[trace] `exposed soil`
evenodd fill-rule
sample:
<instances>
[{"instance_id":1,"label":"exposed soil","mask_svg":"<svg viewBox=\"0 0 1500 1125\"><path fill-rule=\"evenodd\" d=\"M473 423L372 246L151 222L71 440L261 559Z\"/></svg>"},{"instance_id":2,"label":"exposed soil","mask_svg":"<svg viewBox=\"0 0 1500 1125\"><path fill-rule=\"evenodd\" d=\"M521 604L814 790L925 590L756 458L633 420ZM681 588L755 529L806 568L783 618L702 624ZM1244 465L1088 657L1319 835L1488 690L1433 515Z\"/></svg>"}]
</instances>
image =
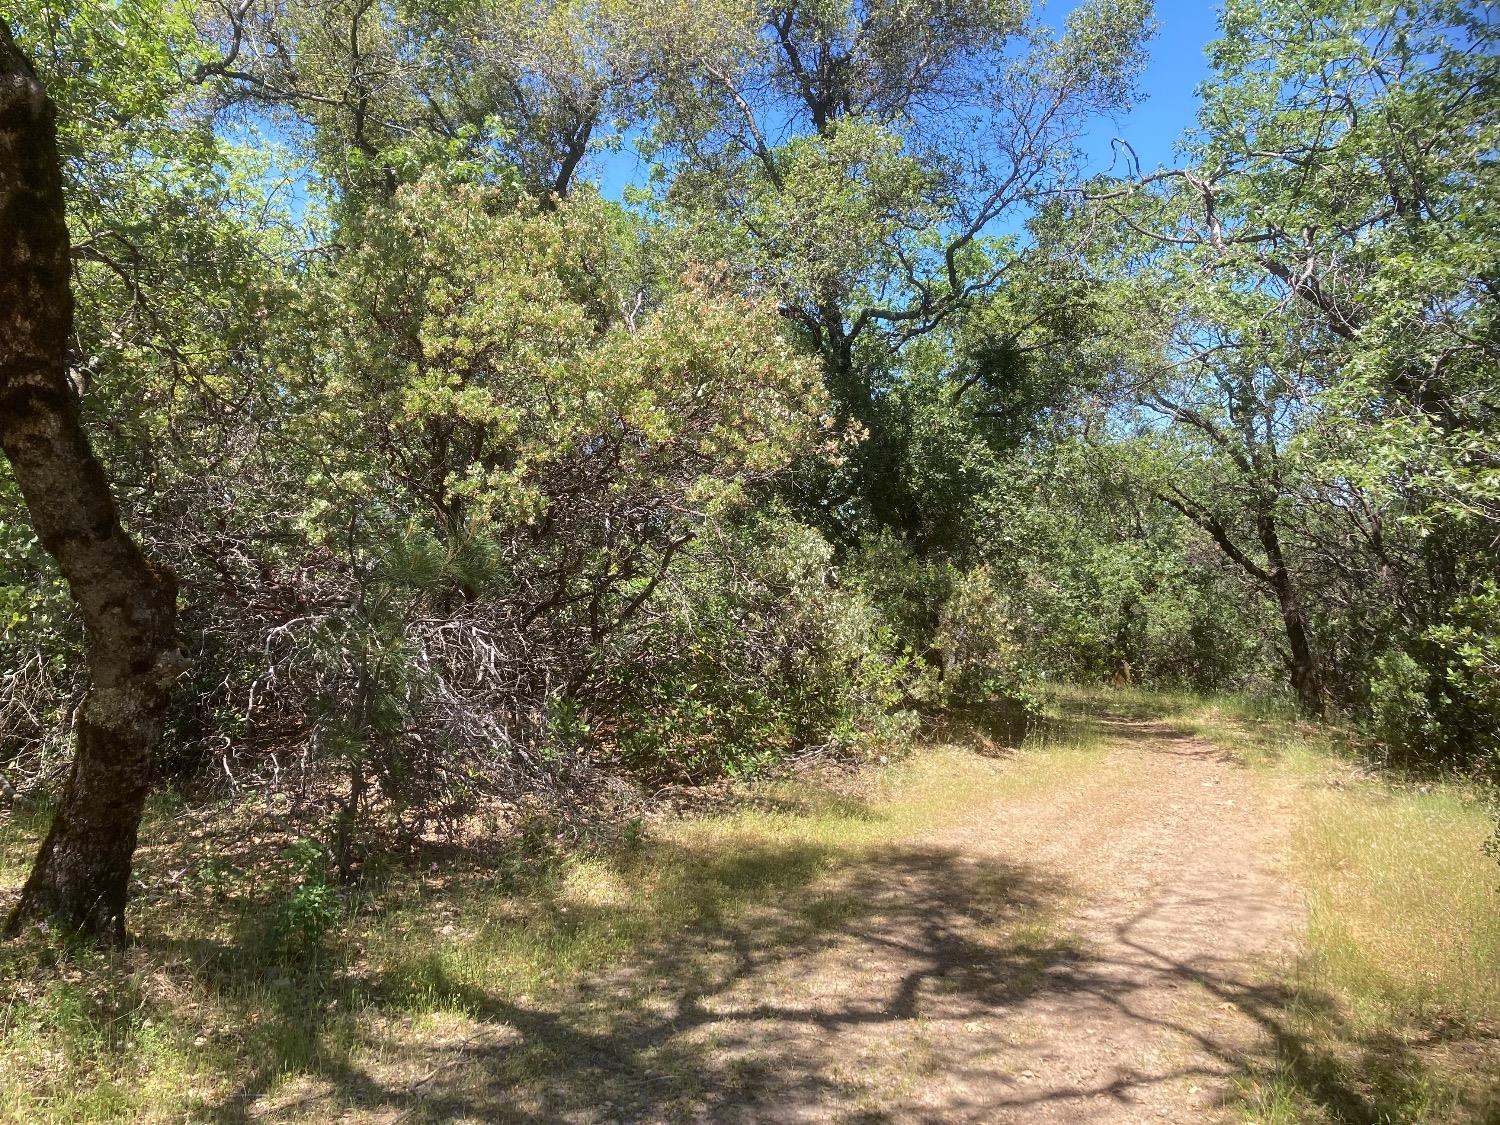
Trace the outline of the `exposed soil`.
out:
<instances>
[{"instance_id":1,"label":"exposed soil","mask_svg":"<svg viewBox=\"0 0 1500 1125\"><path fill-rule=\"evenodd\" d=\"M1043 982L1020 1006L990 1016L994 1030L1025 1028L1020 1040L961 1087L949 1081L934 1085L932 1107L913 1114L913 1119L940 1121L1206 1121L1217 1116L1230 1092L1229 1083L1251 1055L1267 1052L1282 999L1268 969L1290 947L1301 905L1282 869L1289 815L1246 771L1218 749L1158 724L1117 721L1108 779L1004 809L1004 821L970 836L974 849L1019 857L1080 887L1081 898L1069 924L1079 943L1078 955L1047 966Z\"/></svg>"},{"instance_id":2,"label":"exposed soil","mask_svg":"<svg viewBox=\"0 0 1500 1125\"><path fill-rule=\"evenodd\" d=\"M1098 769L1025 797L997 801L956 827L912 839L818 885L813 894L729 921L542 1005L476 1000L479 1017L405 1058L391 1058L365 1098L339 1099L360 1120L591 1122L1204 1122L1224 1116L1236 1072L1270 1050L1279 1002L1271 968L1292 942L1301 908L1281 866L1289 815L1249 772L1213 746L1156 723L1107 720L1110 746ZM297 1111L284 1102L259 1114L278 1118Z\"/></svg>"}]
</instances>

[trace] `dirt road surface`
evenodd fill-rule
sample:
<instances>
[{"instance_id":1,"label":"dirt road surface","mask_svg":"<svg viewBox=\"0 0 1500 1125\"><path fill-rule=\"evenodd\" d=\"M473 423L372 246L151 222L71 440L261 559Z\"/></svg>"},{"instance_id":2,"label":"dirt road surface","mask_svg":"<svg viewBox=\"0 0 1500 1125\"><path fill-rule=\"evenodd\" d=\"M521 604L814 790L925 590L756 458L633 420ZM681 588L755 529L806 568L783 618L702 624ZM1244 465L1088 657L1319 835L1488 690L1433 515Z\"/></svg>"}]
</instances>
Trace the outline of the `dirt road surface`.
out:
<instances>
[{"instance_id":1,"label":"dirt road surface","mask_svg":"<svg viewBox=\"0 0 1500 1125\"><path fill-rule=\"evenodd\" d=\"M430 1121L798 1123L1206 1122L1228 1116L1237 1071L1272 1048L1278 1002L1272 967L1293 948L1302 908L1281 869L1289 814L1253 774L1214 746L1159 724L1121 718L1104 720L1107 747L1096 767L1017 796L975 801L973 813L937 832L919 833L824 881L795 904L764 905L542 1003L495 1002L425 1052L419 1067L382 1088L405 1091L342 1115L363 1121Z\"/></svg>"}]
</instances>

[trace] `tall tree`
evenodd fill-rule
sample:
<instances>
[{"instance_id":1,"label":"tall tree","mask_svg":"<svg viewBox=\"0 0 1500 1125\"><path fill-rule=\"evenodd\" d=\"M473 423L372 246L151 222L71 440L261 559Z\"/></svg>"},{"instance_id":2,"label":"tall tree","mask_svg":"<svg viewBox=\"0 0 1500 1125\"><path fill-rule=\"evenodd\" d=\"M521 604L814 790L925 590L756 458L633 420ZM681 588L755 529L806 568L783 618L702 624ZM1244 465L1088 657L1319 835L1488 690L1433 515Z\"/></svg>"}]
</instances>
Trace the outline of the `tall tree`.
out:
<instances>
[{"instance_id":1,"label":"tall tree","mask_svg":"<svg viewBox=\"0 0 1500 1125\"><path fill-rule=\"evenodd\" d=\"M694 230L694 254L724 261L746 284L771 290L792 326L822 361L828 387L843 418L867 435L845 473L808 491L830 527L845 540L859 538L863 511L925 552L946 541L901 479L911 462L907 435L922 427L935 409L980 416L1007 390L1014 363L950 364L921 391L913 380L910 355L998 292L1026 287L1027 257L1015 232L1078 166L1080 138L1091 118L1127 105L1152 18L1146 1L1081 4L1058 33L1034 23L1026 0L822 0L757 4L758 33L729 67L699 62L700 99L670 106L656 137L675 162L665 202ZM1018 336L1031 318L1018 307L1012 325L988 325ZM1065 286L1045 292L1063 299Z\"/></svg>"},{"instance_id":2,"label":"tall tree","mask_svg":"<svg viewBox=\"0 0 1500 1125\"><path fill-rule=\"evenodd\" d=\"M1295 520L1299 465L1290 447L1315 415L1298 412L1314 381L1311 375L1326 358L1303 333L1260 331L1268 316L1274 316L1274 304L1251 293L1218 293L1215 302L1195 302L1185 294L1172 314L1165 359L1140 387L1142 410L1159 420L1145 427L1153 444L1166 456L1148 478L1155 497L1196 524L1260 593L1273 601L1282 623L1281 655L1299 706L1310 715L1323 713L1326 676L1314 640L1308 596L1288 545L1288 523ZM1166 433L1160 430L1160 418L1172 423Z\"/></svg>"},{"instance_id":3,"label":"tall tree","mask_svg":"<svg viewBox=\"0 0 1500 1125\"><path fill-rule=\"evenodd\" d=\"M1197 129L1185 146L1192 163L1094 194L1116 220L1106 242L1116 270L1155 292L1163 310L1160 365L1143 384L1139 404L1198 454L1204 473L1179 475L1166 494L1281 606L1298 694L1315 709L1321 681L1342 705L1360 707L1389 692L1390 668L1407 666L1398 710L1431 717L1411 739L1420 753L1481 751L1500 722L1494 618L1500 483L1494 438L1500 407L1496 394L1495 151L1500 129L1494 18L1477 0L1336 0L1312 5L1285 0L1229 0Z\"/></svg>"},{"instance_id":4,"label":"tall tree","mask_svg":"<svg viewBox=\"0 0 1500 1125\"><path fill-rule=\"evenodd\" d=\"M146 558L121 525L108 482L82 427L67 356L73 319L69 248L54 107L41 81L4 23L0 23L0 367L0 439L38 537L66 580L86 630L90 686L76 717L76 753L58 810L5 931L13 935L29 918L48 919L93 938L122 943L133 854L149 781L150 761L162 728L173 684L185 663L175 633L176 581Z\"/></svg>"}]
</instances>

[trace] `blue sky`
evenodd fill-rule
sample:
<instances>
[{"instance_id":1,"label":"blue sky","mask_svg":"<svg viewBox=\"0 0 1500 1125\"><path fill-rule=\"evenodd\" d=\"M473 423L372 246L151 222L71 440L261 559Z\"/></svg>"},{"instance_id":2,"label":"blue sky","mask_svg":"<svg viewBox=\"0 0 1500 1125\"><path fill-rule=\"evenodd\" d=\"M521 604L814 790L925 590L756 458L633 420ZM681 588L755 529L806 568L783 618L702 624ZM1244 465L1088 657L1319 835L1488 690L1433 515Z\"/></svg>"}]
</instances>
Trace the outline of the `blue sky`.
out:
<instances>
[{"instance_id":1,"label":"blue sky","mask_svg":"<svg viewBox=\"0 0 1500 1125\"><path fill-rule=\"evenodd\" d=\"M1174 163L1173 146L1194 121L1198 105L1194 90L1209 75L1205 48L1218 34L1218 3L1213 0L1156 0L1157 33L1149 46L1149 61L1139 83L1140 95L1129 113L1098 121L1084 141L1092 173L1110 166L1113 140L1118 137L1130 142L1145 170ZM632 149L627 136L623 152L597 154L589 162L585 175L597 181L605 197L620 200L627 185L644 183L650 169ZM1039 13L1042 21L1056 28L1082 0L1050 0ZM281 188L298 196L293 210L300 214L306 201L303 169ZM1016 215L1008 225L1018 226L1022 218Z\"/></svg>"},{"instance_id":2,"label":"blue sky","mask_svg":"<svg viewBox=\"0 0 1500 1125\"><path fill-rule=\"evenodd\" d=\"M1218 35L1218 4L1207 0L1156 0L1157 34L1150 46L1150 61L1140 83L1141 96L1130 113L1112 122L1099 122L1087 144L1091 155L1108 163L1111 138L1122 137L1135 149L1144 170L1173 163L1173 145L1194 121L1199 102L1193 92L1209 74L1205 49ZM1079 0L1056 0L1043 11L1043 20L1056 26Z\"/></svg>"}]
</instances>

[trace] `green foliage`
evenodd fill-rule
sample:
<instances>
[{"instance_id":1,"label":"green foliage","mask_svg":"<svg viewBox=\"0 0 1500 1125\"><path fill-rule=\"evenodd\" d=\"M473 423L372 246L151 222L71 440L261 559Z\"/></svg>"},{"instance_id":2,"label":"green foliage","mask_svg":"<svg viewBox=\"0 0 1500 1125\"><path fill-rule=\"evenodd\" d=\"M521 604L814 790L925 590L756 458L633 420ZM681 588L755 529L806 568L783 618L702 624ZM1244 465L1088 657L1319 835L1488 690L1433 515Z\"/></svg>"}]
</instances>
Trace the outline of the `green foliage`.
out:
<instances>
[{"instance_id":1,"label":"green foliage","mask_svg":"<svg viewBox=\"0 0 1500 1125\"><path fill-rule=\"evenodd\" d=\"M888 534L871 541L850 565L854 580L891 626L887 644L900 652L907 666L902 686L910 705L929 715L950 711L964 715L1009 741L1018 742L1028 722L1040 715L1036 694L1037 667L1019 637L1019 613L985 563L962 569L946 559L925 559L914 555L907 546Z\"/></svg>"},{"instance_id":2,"label":"green foliage","mask_svg":"<svg viewBox=\"0 0 1500 1125\"><path fill-rule=\"evenodd\" d=\"M1421 766L1468 760L1477 770L1500 777L1500 742L1485 742L1487 732L1500 731L1500 603L1495 582L1486 582L1478 594L1458 600L1433 626L1414 637L1405 638L1406 648L1388 650L1374 663L1370 681L1369 731L1398 764Z\"/></svg>"},{"instance_id":3,"label":"green foliage","mask_svg":"<svg viewBox=\"0 0 1500 1125\"><path fill-rule=\"evenodd\" d=\"M873 753L902 745L921 713L1028 714L1043 682L1104 680L1190 690L1262 690L1291 664L1304 705L1351 712L1400 764L1487 764L1500 735L1495 358L1495 26L1470 3L1230 2L1185 169L1075 192L1089 119L1127 106L1152 21L1146 2L1080 4L1052 31L1019 3L978 0L776 3L617 0L331 6L306 1L207 9L170 0L108 5L33 0L8 15L58 103L78 306L74 383L131 533L180 578L182 628L193 654L156 768L192 783L293 790L316 803L339 877L353 878L364 851L460 828L482 798L585 793L610 771L687 782L753 772L812 750ZM70 604L6 475L0 478L0 752L8 795L46 789L59 776L81 670ZM286 956L312 956L337 902L328 877L301 873L284 906ZM651 165L628 206L606 201L588 177L629 141Z\"/></svg>"},{"instance_id":4,"label":"green foliage","mask_svg":"<svg viewBox=\"0 0 1500 1125\"><path fill-rule=\"evenodd\" d=\"M710 512L732 499L738 487L779 468L808 436L819 403L806 367L779 342L763 307L715 295L703 280L651 278L633 261L636 239L626 219L607 204L584 196L551 210L505 190L425 179L399 193L393 207L373 215L354 255L327 279L328 289L309 300L309 315L343 314L325 323L327 376L308 385L304 441L324 448L310 483L319 499L306 515L312 536L325 542L355 521L417 522L448 540L475 521L500 527L538 526L563 517L555 490L588 478L602 501L662 507L670 494ZM382 435L373 449L337 439L362 432ZM389 510L370 509L371 492L385 496Z\"/></svg>"},{"instance_id":5,"label":"green foliage","mask_svg":"<svg viewBox=\"0 0 1500 1125\"><path fill-rule=\"evenodd\" d=\"M163 0L116 13L38 2L14 17L60 108L77 260L79 377L129 523L183 584L182 618L196 658L159 767L190 777L213 758L231 785L281 782L286 761L336 787L338 866L375 807L412 834L456 821L472 794L527 763L601 754L671 775L742 771L813 747L898 744L912 725L911 700L979 700L1018 690L1020 660L982 549L1001 458L1096 360L1031 361L1082 304L1031 296L1034 278L1001 296L999 280L1021 257L984 228L1070 161L1075 117L1125 100L1147 17L1141 4L1080 10L1059 35L1031 26L1017 4L814 6L574 4L331 8L305 3L211 13ZM7 647L39 670L8 714L6 739L34 767L66 710L38 702L73 676L65 602L18 521L5 519ZM893 527L943 585L920 630L890 623L839 564L882 527ZM629 129L662 165L654 216L602 201L578 172ZM951 161L952 140L989 116L999 114L992 150L1018 161L1014 173ZM802 48L845 60L812 88L797 77ZM924 99L972 87L943 124L924 114ZM789 93L795 126L765 140ZM1018 109L1044 91L1057 111ZM767 501L778 492L793 499L794 517Z\"/></svg>"},{"instance_id":6,"label":"green foliage","mask_svg":"<svg viewBox=\"0 0 1500 1125\"><path fill-rule=\"evenodd\" d=\"M633 220L587 192L546 207L515 189L428 174L358 220L357 250L308 280L304 325L286 339L296 407L287 424L294 448L318 452L305 459L307 505L291 517L310 550L329 552L352 577L334 614L310 630L324 675L317 707L326 748L373 772L385 796L446 812L471 784L493 780L508 743L537 744L610 724L616 678L637 680L649 665L651 621L699 543L746 503L746 491L772 478L816 439L821 398L812 369L786 345L765 305L725 293L701 272L675 277L654 270ZM801 728L752 753L775 756Z\"/></svg>"},{"instance_id":7,"label":"green foliage","mask_svg":"<svg viewBox=\"0 0 1500 1125\"><path fill-rule=\"evenodd\" d=\"M1138 494L1135 474L1146 452L1129 442L1090 447L1071 443L1052 449L1033 449L1011 462L1011 476L997 500L995 516L996 567L1015 604L1018 636L1036 674L1052 681L1135 684L1200 691L1234 691L1248 685L1261 670L1262 637L1269 625L1253 602L1247 604L1242 584L1197 543L1191 525L1170 509Z\"/></svg>"},{"instance_id":8,"label":"green foliage","mask_svg":"<svg viewBox=\"0 0 1500 1125\"><path fill-rule=\"evenodd\" d=\"M656 597L653 612L627 640L633 651L620 661L611 719L621 756L636 768L677 780L747 774L794 753L821 748L874 752L901 747L912 730L913 716L897 707L908 659L890 651L889 634L861 595L830 585L831 549L817 532L774 512L734 523L696 544Z\"/></svg>"},{"instance_id":9,"label":"green foliage","mask_svg":"<svg viewBox=\"0 0 1500 1125\"><path fill-rule=\"evenodd\" d=\"M700 111L689 123L669 114L658 143L691 156L666 171L663 211L676 222L676 252L722 263L743 286L773 294L798 337L819 361L837 419L862 439L845 457L806 468L792 493L802 514L844 548L887 528L925 552L973 552L974 537L960 514L966 502L982 494L994 465L987 449L1003 431L1024 432L1030 420L1007 413L1001 404L1050 400L1055 373L1019 362L1037 344L1035 327L1066 320L1053 312L1072 303L1067 285L1033 290L1031 280L1044 269L994 229L1003 219L1018 219L1076 163L1079 122L1127 102L1149 23L1149 4L1083 4L1057 33L1030 22L1025 4L901 0L888 3L766 4L764 31L731 66L703 65L698 71ZM961 358L952 344L966 317L992 300L1005 324L993 334L977 325Z\"/></svg>"},{"instance_id":10,"label":"green foliage","mask_svg":"<svg viewBox=\"0 0 1500 1125\"><path fill-rule=\"evenodd\" d=\"M28 789L56 768L66 751L65 732L79 675L78 634L65 584L54 571L31 530L12 479L0 477L0 662L6 669L0 694L0 768L12 764L20 768L5 787L9 796L19 789Z\"/></svg>"},{"instance_id":11,"label":"green foliage","mask_svg":"<svg viewBox=\"0 0 1500 1125\"><path fill-rule=\"evenodd\" d=\"M1381 744L1401 749L1425 758L1427 749L1437 732L1437 726L1427 696L1428 678L1420 664L1407 652L1397 649L1382 654L1374 663L1370 692L1370 731Z\"/></svg>"},{"instance_id":12,"label":"green foliage","mask_svg":"<svg viewBox=\"0 0 1500 1125\"><path fill-rule=\"evenodd\" d=\"M1130 279L1146 298L1136 307L1158 350L1131 388L1137 444L1152 451L1136 468L1137 487L1189 518L1283 620L1282 654L1302 706L1364 712L1396 761L1455 762L1482 758L1500 737L1490 688L1493 617L1479 607L1497 579L1493 546L1500 521L1492 446L1497 423L1494 278L1495 152L1494 24L1473 4L1433 0L1393 7L1359 0L1313 5L1249 1L1227 4L1197 130L1186 147L1193 164L1096 197L1120 221L1099 251L1109 277Z\"/></svg>"},{"instance_id":13,"label":"green foliage","mask_svg":"<svg viewBox=\"0 0 1500 1125\"><path fill-rule=\"evenodd\" d=\"M338 918L341 906L337 889L328 882L328 857L323 847L312 840L300 839L286 848L284 859L292 886L271 910L266 932L267 947L275 958L289 962L304 961L316 955L322 947L324 939Z\"/></svg>"}]
</instances>

